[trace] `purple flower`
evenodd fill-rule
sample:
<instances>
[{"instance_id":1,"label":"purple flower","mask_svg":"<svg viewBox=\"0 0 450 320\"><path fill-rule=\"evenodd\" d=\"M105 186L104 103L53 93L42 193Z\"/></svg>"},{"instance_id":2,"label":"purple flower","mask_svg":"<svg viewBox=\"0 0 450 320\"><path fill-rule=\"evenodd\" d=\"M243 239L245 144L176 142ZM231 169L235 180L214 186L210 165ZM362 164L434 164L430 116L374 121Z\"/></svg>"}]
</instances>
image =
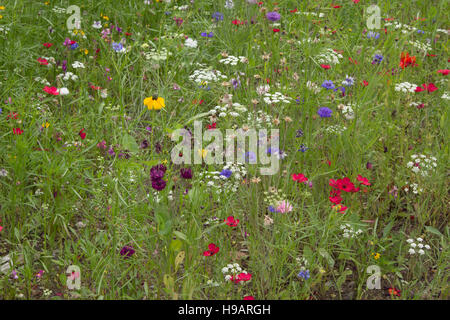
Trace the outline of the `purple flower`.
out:
<instances>
[{"instance_id":1,"label":"purple flower","mask_svg":"<svg viewBox=\"0 0 450 320\"><path fill-rule=\"evenodd\" d=\"M332 111L330 108L324 107L320 107L322 108L319 108L317 113L318 113L319 116L323 118L325 117L328 118L326 117L331 117Z\"/></svg>"},{"instance_id":2,"label":"purple flower","mask_svg":"<svg viewBox=\"0 0 450 320\"><path fill-rule=\"evenodd\" d=\"M228 178L232 175L232 171L227 169L224 169L220 174L220 175L225 177Z\"/></svg>"},{"instance_id":3,"label":"purple flower","mask_svg":"<svg viewBox=\"0 0 450 320\"><path fill-rule=\"evenodd\" d=\"M180 174L182 178L187 179L191 179L192 177L192 170L189 168L183 168L180 170Z\"/></svg>"},{"instance_id":4,"label":"purple flower","mask_svg":"<svg viewBox=\"0 0 450 320\"><path fill-rule=\"evenodd\" d=\"M302 279L306 280L310 278L310 271L308 270L303 271L303 270L299 272L297 276L300 278L304 278Z\"/></svg>"},{"instance_id":5,"label":"purple flower","mask_svg":"<svg viewBox=\"0 0 450 320\"><path fill-rule=\"evenodd\" d=\"M123 257L124 255L126 259L132 256L135 252L134 248L130 246L125 246L121 249L120 253Z\"/></svg>"},{"instance_id":6,"label":"purple flower","mask_svg":"<svg viewBox=\"0 0 450 320\"><path fill-rule=\"evenodd\" d=\"M150 177L152 181L156 181L162 179L164 176L166 169L166 167L165 166L161 164L162 165L157 165L151 168L150 171Z\"/></svg>"},{"instance_id":7,"label":"purple flower","mask_svg":"<svg viewBox=\"0 0 450 320\"><path fill-rule=\"evenodd\" d=\"M274 22L280 20L281 16L278 12L269 12L266 14L266 18L269 20Z\"/></svg>"},{"instance_id":8,"label":"purple flower","mask_svg":"<svg viewBox=\"0 0 450 320\"><path fill-rule=\"evenodd\" d=\"M123 47L122 43L118 42L120 43L117 43L113 42L112 45L113 50L117 52L119 52L123 51Z\"/></svg>"},{"instance_id":9,"label":"purple flower","mask_svg":"<svg viewBox=\"0 0 450 320\"><path fill-rule=\"evenodd\" d=\"M156 180L152 180L152 188L158 191L159 191L163 190L166 186L166 181L163 180L163 179L160 179Z\"/></svg>"},{"instance_id":10,"label":"purple flower","mask_svg":"<svg viewBox=\"0 0 450 320\"><path fill-rule=\"evenodd\" d=\"M333 89L335 88L334 84L331 80L327 80L323 82L321 86L328 90L329 89Z\"/></svg>"},{"instance_id":11,"label":"purple flower","mask_svg":"<svg viewBox=\"0 0 450 320\"><path fill-rule=\"evenodd\" d=\"M224 15L222 13L218 12L214 12L212 16L212 18L216 19L216 21L222 21L224 19Z\"/></svg>"}]
</instances>

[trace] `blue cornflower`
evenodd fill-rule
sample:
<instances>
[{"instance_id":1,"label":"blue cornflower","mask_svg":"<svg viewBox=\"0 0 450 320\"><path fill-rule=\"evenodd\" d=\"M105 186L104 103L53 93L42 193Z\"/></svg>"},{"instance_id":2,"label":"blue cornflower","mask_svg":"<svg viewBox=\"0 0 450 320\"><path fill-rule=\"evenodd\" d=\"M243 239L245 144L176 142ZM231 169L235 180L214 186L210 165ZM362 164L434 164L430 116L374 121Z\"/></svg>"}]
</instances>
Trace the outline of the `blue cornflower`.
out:
<instances>
[{"instance_id":1,"label":"blue cornflower","mask_svg":"<svg viewBox=\"0 0 450 320\"><path fill-rule=\"evenodd\" d=\"M271 204L268 208L269 211L273 213L277 211L276 210Z\"/></svg>"},{"instance_id":2,"label":"blue cornflower","mask_svg":"<svg viewBox=\"0 0 450 320\"><path fill-rule=\"evenodd\" d=\"M296 133L296 138L302 137L304 134L303 130L302 129L298 129Z\"/></svg>"},{"instance_id":3,"label":"blue cornflower","mask_svg":"<svg viewBox=\"0 0 450 320\"><path fill-rule=\"evenodd\" d=\"M334 91L341 90L342 94L342 96L345 96L345 87L341 86L342 87L338 87L332 91Z\"/></svg>"},{"instance_id":4,"label":"blue cornflower","mask_svg":"<svg viewBox=\"0 0 450 320\"><path fill-rule=\"evenodd\" d=\"M328 90L329 89L334 89L335 87L334 83L330 80L327 80L323 82L321 86Z\"/></svg>"},{"instance_id":5,"label":"blue cornflower","mask_svg":"<svg viewBox=\"0 0 450 320\"><path fill-rule=\"evenodd\" d=\"M70 46L72 50L74 50L78 48L79 46L79 44L75 42L75 43Z\"/></svg>"},{"instance_id":6,"label":"blue cornflower","mask_svg":"<svg viewBox=\"0 0 450 320\"><path fill-rule=\"evenodd\" d=\"M304 101L304 99L300 99L300 96L299 98L298 96L296 100L297 104L303 103Z\"/></svg>"},{"instance_id":7,"label":"blue cornflower","mask_svg":"<svg viewBox=\"0 0 450 320\"><path fill-rule=\"evenodd\" d=\"M310 148L306 147L303 143L302 145L301 143L300 148L298 151L300 151L304 153L305 152Z\"/></svg>"},{"instance_id":8,"label":"blue cornflower","mask_svg":"<svg viewBox=\"0 0 450 320\"><path fill-rule=\"evenodd\" d=\"M224 169L220 174L220 175L225 177L228 178L232 175L232 171L227 169Z\"/></svg>"},{"instance_id":9,"label":"blue cornflower","mask_svg":"<svg viewBox=\"0 0 450 320\"><path fill-rule=\"evenodd\" d=\"M419 29L418 31L417 29L417 33L422 34L426 33L424 31Z\"/></svg>"},{"instance_id":10,"label":"blue cornflower","mask_svg":"<svg viewBox=\"0 0 450 320\"><path fill-rule=\"evenodd\" d=\"M118 42L120 43L117 43L113 42L112 45L113 50L117 52L121 52L123 50L123 46L122 43Z\"/></svg>"},{"instance_id":11,"label":"blue cornflower","mask_svg":"<svg viewBox=\"0 0 450 320\"><path fill-rule=\"evenodd\" d=\"M245 153L244 157L244 161L247 163L255 164L257 162L257 158L255 153L253 152L249 151Z\"/></svg>"},{"instance_id":12,"label":"blue cornflower","mask_svg":"<svg viewBox=\"0 0 450 320\"><path fill-rule=\"evenodd\" d=\"M308 270L303 270L299 272L297 276L299 277L297 278L304 278L302 279L306 280L310 278L310 271Z\"/></svg>"},{"instance_id":13,"label":"blue cornflower","mask_svg":"<svg viewBox=\"0 0 450 320\"><path fill-rule=\"evenodd\" d=\"M348 77L348 75L342 83L343 85L348 86L352 86L354 83L354 78L352 77Z\"/></svg>"},{"instance_id":14,"label":"blue cornflower","mask_svg":"<svg viewBox=\"0 0 450 320\"><path fill-rule=\"evenodd\" d=\"M202 32L201 35L202 37L206 37L211 38L213 37L213 32L208 33L206 32Z\"/></svg>"},{"instance_id":15,"label":"blue cornflower","mask_svg":"<svg viewBox=\"0 0 450 320\"><path fill-rule=\"evenodd\" d=\"M212 18L216 19L216 21L222 21L224 19L224 15L220 12L214 12L212 16Z\"/></svg>"},{"instance_id":16,"label":"blue cornflower","mask_svg":"<svg viewBox=\"0 0 450 320\"><path fill-rule=\"evenodd\" d=\"M329 108L325 107L322 107L318 109L318 112L317 112L319 116L323 118L326 117L326 118L331 117L331 115L333 111Z\"/></svg>"},{"instance_id":17,"label":"blue cornflower","mask_svg":"<svg viewBox=\"0 0 450 320\"><path fill-rule=\"evenodd\" d=\"M378 39L380 36L380 34L376 32L372 31L370 31L369 33L368 31L367 38L371 39L370 38Z\"/></svg>"},{"instance_id":18,"label":"blue cornflower","mask_svg":"<svg viewBox=\"0 0 450 320\"><path fill-rule=\"evenodd\" d=\"M374 58L373 59L372 64L380 64L384 57L383 56L379 54L375 54Z\"/></svg>"}]
</instances>

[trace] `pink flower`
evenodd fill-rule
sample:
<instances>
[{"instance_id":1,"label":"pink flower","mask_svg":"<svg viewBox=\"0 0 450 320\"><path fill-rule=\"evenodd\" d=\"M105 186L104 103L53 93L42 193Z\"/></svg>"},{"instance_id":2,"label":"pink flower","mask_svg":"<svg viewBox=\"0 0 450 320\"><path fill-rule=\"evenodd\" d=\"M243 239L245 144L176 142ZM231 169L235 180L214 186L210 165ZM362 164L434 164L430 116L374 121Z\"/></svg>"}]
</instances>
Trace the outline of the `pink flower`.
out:
<instances>
[{"instance_id":1,"label":"pink flower","mask_svg":"<svg viewBox=\"0 0 450 320\"><path fill-rule=\"evenodd\" d=\"M292 179L293 181L304 182L308 181L308 178L307 178L301 173L297 174L292 174Z\"/></svg>"},{"instance_id":2,"label":"pink flower","mask_svg":"<svg viewBox=\"0 0 450 320\"><path fill-rule=\"evenodd\" d=\"M250 281L252 276L251 274L242 272L234 277L233 279L233 276L230 280L236 283L238 283L242 281Z\"/></svg>"},{"instance_id":3,"label":"pink flower","mask_svg":"<svg viewBox=\"0 0 450 320\"><path fill-rule=\"evenodd\" d=\"M51 87L45 86L43 90L44 91L50 94L55 95L59 95L58 89L55 87Z\"/></svg>"},{"instance_id":4,"label":"pink flower","mask_svg":"<svg viewBox=\"0 0 450 320\"><path fill-rule=\"evenodd\" d=\"M287 200L282 200L278 205L276 209L277 212L281 213L285 213L290 212L292 211L293 207Z\"/></svg>"},{"instance_id":5,"label":"pink flower","mask_svg":"<svg viewBox=\"0 0 450 320\"><path fill-rule=\"evenodd\" d=\"M252 296L246 296L242 299L245 300L254 300L256 299Z\"/></svg>"},{"instance_id":6,"label":"pink flower","mask_svg":"<svg viewBox=\"0 0 450 320\"><path fill-rule=\"evenodd\" d=\"M441 74L446 76L447 75L449 74L450 70L448 69L441 69L437 71L437 73L441 73Z\"/></svg>"},{"instance_id":7,"label":"pink flower","mask_svg":"<svg viewBox=\"0 0 450 320\"><path fill-rule=\"evenodd\" d=\"M438 90L438 89L433 83L429 83L427 86L427 84L423 84L422 87L416 87L415 93L416 92L421 92L427 90L428 92L432 92Z\"/></svg>"},{"instance_id":8,"label":"pink flower","mask_svg":"<svg viewBox=\"0 0 450 320\"><path fill-rule=\"evenodd\" d=\"M367 178L363 177L360 175L358 175L357 178L357 180L361 182L361 184L369 186L371 185L368 180Z\"/></svg>"}]
</instances>

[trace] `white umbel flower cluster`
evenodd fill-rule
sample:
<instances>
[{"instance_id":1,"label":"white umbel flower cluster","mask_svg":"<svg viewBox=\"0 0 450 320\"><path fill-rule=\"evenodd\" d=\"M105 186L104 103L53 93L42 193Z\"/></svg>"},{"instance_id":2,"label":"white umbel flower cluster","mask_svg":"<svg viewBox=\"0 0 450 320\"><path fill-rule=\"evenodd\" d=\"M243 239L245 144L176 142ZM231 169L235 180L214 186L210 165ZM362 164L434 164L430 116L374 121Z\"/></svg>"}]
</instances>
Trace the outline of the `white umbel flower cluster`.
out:
<instances>
[{"instance_id":1,"label":"white umbel flower cluster","mask_svg":"<svg viewBox=\"0 0 450 320\"><path fill-rule=\"evenodd\" d=\"M354 229L350 224L346 223L340 226L341 231L342 230L344 239L345 238L353 238L358 236L363 233L363 230L361 229Z\"/></svg>"},{"instance_id":2,"label":"white umbel flower cluster","mask_svg":"<svg viewBox=\"0 0 450 320\"><path fill-rule=\"evenodd\" d=\"M316 57L318 63L321 64L339 64L340 62L339 58L340 59L344 58L343 57L342 55L330 48L328 48L322 53L317 56Z\"/></svg>"},{"instance_id":3,"label":"white umbel flower cluster","mask_svg":"<svg viewBox=\"0 0 450 320\"><path fill-rule=\"evenodd\" d=\"M231 55L227 57L220 60L218 61L221 63L228 65L237 65L238 62L245 63L247 62L247 58L243 56L236 57Z\"/></svg>"},{"instance_id":4,"label":"white umbel flower cluster","mask_svg":"<svg viewBox=\"0 0 450 320\"><path fill-rule=\"evenodd\" d=\"M189 79L199 84L203 83L216 82L222 79L226 79L226 76L222 75L221 71L209 69L199 69L192 72L194 73L189 76Z\"/></svg>"},{"instance_id":5,"label":"white umbel flower cluster","mask_svg":"<svg viewBox=\"0 0 450 320\"><path fill-rule=\"evenodd\" d=\"M417 87L417 85L412 83L407 82L403 82L395 85L395 91L407 93L410 92L414 93Z\"/></svg>"},{"instance_id":6,"label":"white umbel flower cluster","mask_svg":"<svg viewBox=\"0 0 450 320\"><path fill-rule=\"evenodd\" d=\"M412 161L411 161L407 163L407 167L411 169L414 173L419 173L423 176L428 176L437 166L437 159L433 156L427 156L422 154L418 155L414 153L411 157Z\"/></svg>"},{"instance_id":7,"label":"white umbel flower cluster","mask_svg":"<svg viewBox=\"0 0 450 320\"><path fill-rule=\"evenodd\" d=\"M285 96L281 93L280 92L276 92L272 94L268 93L266 93L265 92L263 100L268 104L277 103L283 102L281 103L290 103L290 98Z\"/></svg>"},{"instance_id":8,"label":"white umbel flower cluster","mask_svg":"<svg viewBox=\"0 0 450 320\"><path fill-rule=\"evenodd\" d=\"M417 238L416 239L417 243L411 238L407 240L407 243L409 243L410 247L409 251L408 249L409 254L413 255L417 253L420 255L424 255L425 254L425 250L429 250L432 248L427 244L423 244L423 239L419 237Z\"/></svg>"}]
</instances>

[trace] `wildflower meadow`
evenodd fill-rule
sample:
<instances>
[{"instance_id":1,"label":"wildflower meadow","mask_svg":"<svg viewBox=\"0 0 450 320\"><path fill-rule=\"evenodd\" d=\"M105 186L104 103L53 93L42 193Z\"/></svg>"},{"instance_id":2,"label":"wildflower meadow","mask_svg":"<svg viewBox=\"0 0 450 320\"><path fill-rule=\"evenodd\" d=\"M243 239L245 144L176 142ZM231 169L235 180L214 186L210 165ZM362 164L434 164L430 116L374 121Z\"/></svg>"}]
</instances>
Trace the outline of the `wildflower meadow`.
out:
<instances>
[{"instance_id":1,"label":"wildflower meadow","mask_svg":"<svg viewBox=\"0 0 450 320\"><path fill-rule=\"evenodd\" d=\"M308 1L206 0L137 0L127 1L35 0L0 0L0 300L447 300L449 296L449 127L450 5L449 1L329 0Z\"/></svg>"}]
</instances>

